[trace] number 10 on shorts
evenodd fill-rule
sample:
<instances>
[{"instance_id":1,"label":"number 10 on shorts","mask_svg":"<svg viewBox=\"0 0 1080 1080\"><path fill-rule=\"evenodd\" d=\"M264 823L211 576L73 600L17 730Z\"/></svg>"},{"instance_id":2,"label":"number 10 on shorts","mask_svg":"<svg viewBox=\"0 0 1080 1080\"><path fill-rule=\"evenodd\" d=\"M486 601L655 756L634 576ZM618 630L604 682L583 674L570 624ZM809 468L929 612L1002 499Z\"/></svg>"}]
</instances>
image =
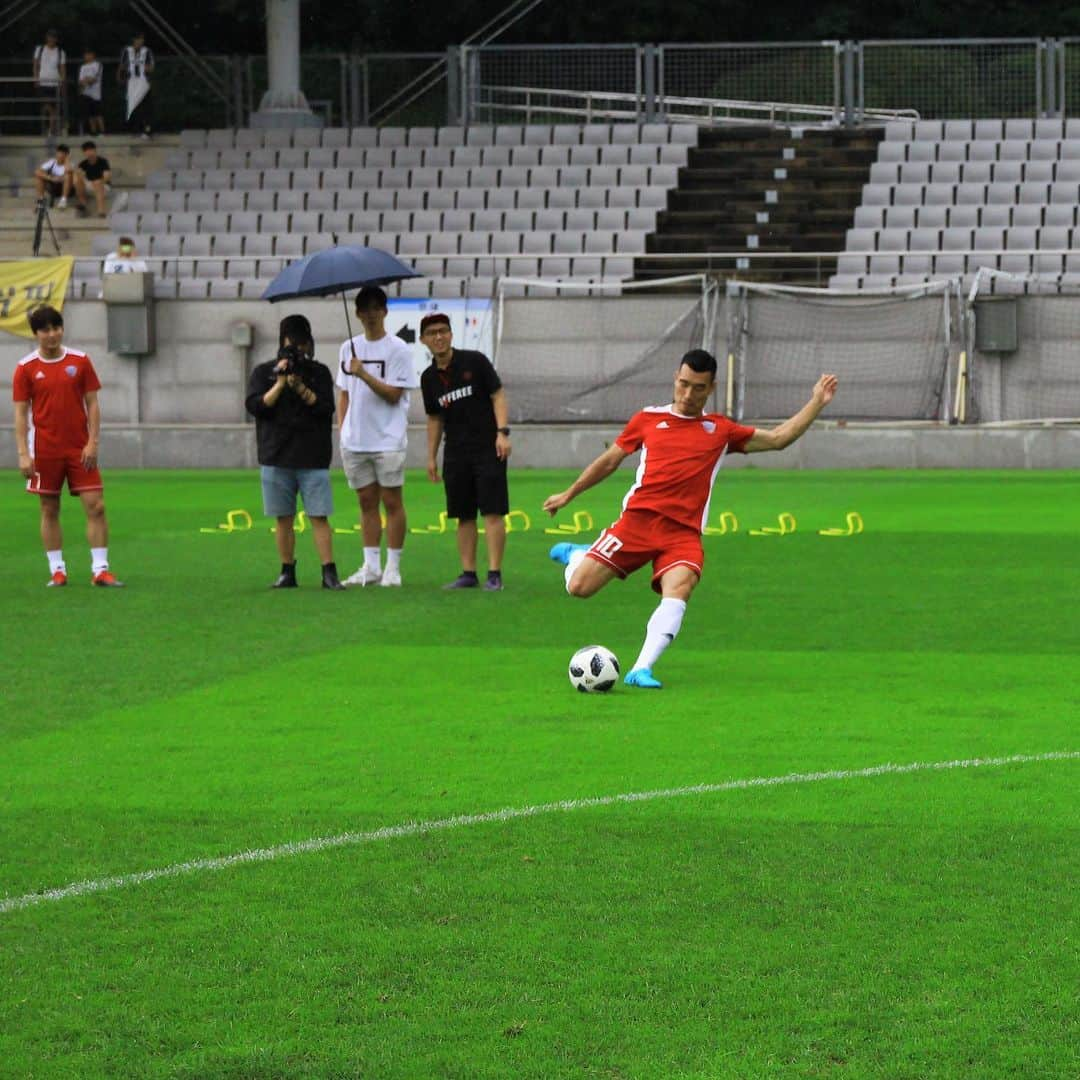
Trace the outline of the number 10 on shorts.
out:
<instances>
[{"instance_id":1,"label":"number 10 on shorts","mask_svg":"<svg viewBox=\"0 0 1080 1080\"><path fill-rule=\"evenodd\" d=\"M617 552L623 547L623 541L617 536L610 532L605 532L594 544L592 549L595 553L608 560L612 559Z\"/></svg>"}]
</instances>

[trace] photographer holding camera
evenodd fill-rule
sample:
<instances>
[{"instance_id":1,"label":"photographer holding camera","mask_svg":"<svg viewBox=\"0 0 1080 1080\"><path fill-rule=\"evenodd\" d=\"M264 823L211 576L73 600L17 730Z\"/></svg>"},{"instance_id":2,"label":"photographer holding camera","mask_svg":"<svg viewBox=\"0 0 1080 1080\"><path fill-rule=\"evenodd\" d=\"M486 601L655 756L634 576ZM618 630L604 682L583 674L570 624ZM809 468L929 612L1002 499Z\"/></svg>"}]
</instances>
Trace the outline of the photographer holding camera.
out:
<instances>
[{"instance_id":1,"label":"photographer holding camera","mask_svg":"<svg viewBox=\"0 0 1080 1080\"><path fill-rule=\"evenodd\" d=\"M315 544L322 566L322 587L343 590L333 558L331 529L328 519L333 510L329 468L332 452L332 426L335 409L333 378L328 368L314 360L314 344L309 320L298 314L282 319L279 329L279 350L275 359L257 366L251 373L246 400L246 410L256 418L256 431L265 515L276 518L275 535L282 566L273 588L296 588L294 524L298 491L313 531Z\"/></svg>"}]
</instances>

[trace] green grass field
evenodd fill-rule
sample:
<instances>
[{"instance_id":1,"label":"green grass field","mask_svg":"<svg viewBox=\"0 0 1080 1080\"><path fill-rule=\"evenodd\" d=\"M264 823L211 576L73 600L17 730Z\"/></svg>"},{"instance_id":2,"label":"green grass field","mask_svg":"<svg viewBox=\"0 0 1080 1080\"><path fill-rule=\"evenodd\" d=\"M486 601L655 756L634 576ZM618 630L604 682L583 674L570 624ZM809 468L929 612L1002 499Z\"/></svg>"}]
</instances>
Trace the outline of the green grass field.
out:
<instances>
[{"instance_id":1,"label":"green grass field","mask_svg":"<svg viewBox=\"0 0 1080 1080\"><path fill-rule=\"evenodd\" d=\"M510 535L504 594L441 592L458 567L452 534L409 536L402 589L320 591L310 536L299 536L299 591L270 592L277 565L269 527L209 536L230 509L260 510L256 473L113 473L107 476L113 564L127 590L92 590L79 509L64 502L70 587L48 591L34 504L9 472L0 492L4 606L0 727L0 1077L380 1078L1062 1077L1080 1076L1079 759L1065 758L793 782L554 810L392 835L139 882L125 875L317 838L571 800L812 772L1080 751L1079 476L1065 473L734 473L722 475L712 506L738 515L739 533L706 539L707 568L677 641L657 667L666 689L585 696L572 691L564 670L575 647L597 640L631 664L655 600L641 574L584 603L565 596L538 505L571 474L513 472L512 503L532 516L531 530ZM406 493L412 526L435 523L442 491L411 474ZM614 516L629 474L621 474L576 503L602 525ZM119 876L99 891L29 904L29 894ZM849 539L816 535L859 510L867 530ZM356 569L361 547L356 534L335 537L342 572ZM792 536L749 538L783 511L799 520ZM353 502L337 477L338 527L353 525Z\"/></svg>"}]
</instances>

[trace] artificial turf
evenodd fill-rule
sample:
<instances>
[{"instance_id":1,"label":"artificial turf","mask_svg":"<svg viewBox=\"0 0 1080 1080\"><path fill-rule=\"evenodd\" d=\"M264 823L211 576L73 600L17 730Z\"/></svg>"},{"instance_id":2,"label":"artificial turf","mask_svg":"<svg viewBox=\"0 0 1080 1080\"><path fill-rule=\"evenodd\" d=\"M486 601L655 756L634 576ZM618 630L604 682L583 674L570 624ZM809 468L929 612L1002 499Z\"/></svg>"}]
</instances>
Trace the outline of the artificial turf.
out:
<instances>
[{"instance_id":1,"label":"artificial turf","mask_svg":"<svg viewBox=\"0 0 1080 1080\"><path fill-rule=\"evenodd\" d=\"M655 599L641 574L585 603L566 597L538 506L573 474L515 470L511 501L532 523L509 537L503 594L442 592L458 568L452 533L409 535L401 588L322 592L310 536L298 536L300 590L269 591L278 566L253 473L108 473L112 561L127 590L92 589L79 510L64 500L69 587L47 590L33 503L10 472L0 492L0 558L5 568L0 730L0 902L51 888L316 837L580 798L818 770L1080 750L1076 473L735 472L722 475L712 506L738 516L738 533L706 537L706 570L678 639L656 668L665 690L576 695L564 673L571 652L595 640L632 662ZM1075 1077L1080 1071L1078 915L1079 762L1068 760L818 781L571 810L349 845L0 911L0 1075L18 1077ZM441 491L417 473L405 487L411 526L436 524ZM601 526L616 515L624 473L575 502ZM203 534L239 507L254 514L252 530ZM749 537L784 511L798 519L794 535ZM866 523L861 536L819 537L855 509ZM358 536L335 536L343 573L361 560ZM354 505L337 477L338 527L352 529Z\"/></svg>"}]
</instances>

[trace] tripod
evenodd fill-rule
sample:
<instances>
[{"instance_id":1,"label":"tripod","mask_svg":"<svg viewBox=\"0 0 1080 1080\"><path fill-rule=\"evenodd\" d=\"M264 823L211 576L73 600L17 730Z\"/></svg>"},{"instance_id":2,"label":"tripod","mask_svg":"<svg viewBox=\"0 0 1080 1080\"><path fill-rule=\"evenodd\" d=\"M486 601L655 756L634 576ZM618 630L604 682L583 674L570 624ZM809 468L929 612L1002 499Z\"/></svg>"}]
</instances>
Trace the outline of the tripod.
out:
<instances>
[{"instance_id":1,"label":"tripod","mask_svg":"<svg viewBox=\"0 0 1080 1080\"><path fill-rule=\"evenodd\" d=\"M47 198L44 197L38 200L36 208L36 219L33 238L32 253L35 257L39 255L43 237L43 231L46 226L56 254L60 256L61 250L49 216Z\"/></svg>"}]
</instances>

